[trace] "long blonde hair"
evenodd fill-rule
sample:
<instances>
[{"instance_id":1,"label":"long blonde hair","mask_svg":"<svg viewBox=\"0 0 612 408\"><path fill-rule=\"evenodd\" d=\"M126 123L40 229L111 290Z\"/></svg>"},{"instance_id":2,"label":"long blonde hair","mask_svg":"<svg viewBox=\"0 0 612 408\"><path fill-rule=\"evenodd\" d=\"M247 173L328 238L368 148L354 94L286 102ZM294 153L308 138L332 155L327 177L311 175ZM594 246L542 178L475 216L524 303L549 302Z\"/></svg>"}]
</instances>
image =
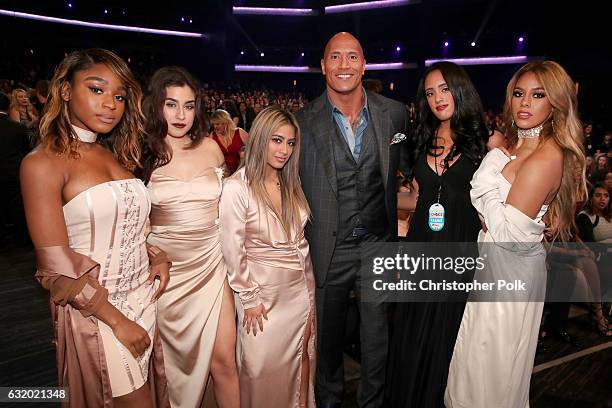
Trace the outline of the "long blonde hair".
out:
<instances>
[{"instance_id":1,"label":"long blonde hair","mask_svg":"<svg viewBox=\"0 0 612 408\"><path fill-rule=\"evenodd\" d=\"M586 195L586 180L584 176L585 158L583 143L583 128L578 116L576 88L574 83L567 73L558 63L551 61L535 61L526 64L515 73L507 86L504 110L505 119L506 123L513 123L511 104L514 89L519 78L527 72L533 73L544 89L552 108L552 115L545 120L540 136L540 145L551 137L563 151L563 171L560 188L556 196L550 205L546 216L548 235L554 237L559 237L563 241L569 240L575 227L574 216L576 204L576 200L582 200ZM518 131L516 126L508 126L506 135L509 146L515 146L518 141Z\"/></svg>"},{"instance_id":2,"label":"long blonde hair","mask_svg":"<svg viewBox=\"0 0 612 408\"><path fill-rule=\"evenodd\" d=\"M211 126L218 123L225 124L226 127L225 134L218 134L217 136L223 140L227 144L231 143L231 140L236 129L236 126L233 121L230 114L226 110L218 109L212 113L210 117Z\"/></svg>"},{"instance_id":3,"label":"long blonde hair","mask_svg":"<svg viewBox=\"0 0 612 408\"><path fill-rule=\"evenodd\" d=\"M277 106L272 106L260 111L252 125L249 139L247 145L245 160L245 171L246 177L256 199L274 211L282 222L288 234L293 226L295 232L299 234L302 229L300 210L305 210L309 217L310 209L301 186L299 175L300 140L301 136L299 127L295 118L290 112L283 110ZM282 213L278 214L267 192L264 184L268 149L272 135L283 125L291 125L295 130L295 144L292 154L282 169L278 171L278 175L280 183L282 204Z\"/></svg>"},{"instance_id":4,"label":"long blonde hair","mask_svg":"<svg viewBox=\"0 0 612 408\"><path fill-rule=\"evenodd\" d=\"M71 126L69 115L69 105L61 96L62 88L67 84L71 84L76 72L85 70L96 64L102 64L106 66L119 78L125 83L127 90L125 111L120 121L105 139L104 143L115 155L120 164L131 171L140 166L140 143L144 133L144 116L141 109L142 91L140 86L128 66L120 57L108 50L94 48L72 52L66 56L56 69L50 84L49 95L45 109L45 113L40 123L40 137L41 145L62 156L67 156L71 158L78 158L78 138Z\"/></svg>"},{"instance_id":5,"label":"long blonde hair","mask_svg":"<svg viewBox=\"0 0 612 408\"><path fill-rule=\"evenodd\" d=\"M27 98L27 90L20 88L15 88L11 93L11 100L10 109L13 109L19 112L20 116L20 121L22 115L27 115L29 119L31 119L31 115L35 109L32 105L28 98L27 101L27 106L21 106L18 101L18 93L25 93Z\"/></svg>"}]
</instances>

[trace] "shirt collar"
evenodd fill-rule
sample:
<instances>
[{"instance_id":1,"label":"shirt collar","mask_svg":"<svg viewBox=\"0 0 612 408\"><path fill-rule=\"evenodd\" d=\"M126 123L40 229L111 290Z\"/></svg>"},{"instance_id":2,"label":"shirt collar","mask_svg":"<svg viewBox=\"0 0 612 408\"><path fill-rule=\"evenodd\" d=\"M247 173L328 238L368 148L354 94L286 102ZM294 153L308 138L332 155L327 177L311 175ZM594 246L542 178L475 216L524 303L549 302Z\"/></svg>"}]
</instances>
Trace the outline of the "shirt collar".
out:
<instances>
[{"instance_id":1,"label":"shirt collar","mask_svg":"<svg viewBox=\"0 0 612 408\"><path fill-rule=\"evenodd\" d=\"M368 100L367 93L364 87L362 85L361 90L362 88L362 93L364 97L364 105L362 109L362 114L363 114L365 118L369 118ZM342 112L335 106L333 104L329 97L326 90L326 103L329 109L332 113L332 114L337 113L342 114Z\"/></svg>"}]
</instances>

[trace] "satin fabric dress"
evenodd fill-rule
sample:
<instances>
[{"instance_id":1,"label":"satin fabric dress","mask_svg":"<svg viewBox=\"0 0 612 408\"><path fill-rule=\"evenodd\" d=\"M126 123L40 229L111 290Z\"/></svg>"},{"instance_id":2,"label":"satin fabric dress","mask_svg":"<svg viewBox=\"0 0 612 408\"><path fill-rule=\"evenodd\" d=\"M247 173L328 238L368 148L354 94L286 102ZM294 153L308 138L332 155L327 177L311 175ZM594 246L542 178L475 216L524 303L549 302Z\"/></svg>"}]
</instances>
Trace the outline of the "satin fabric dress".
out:
<instances>
[{"instance_id":1,"label":"satin fabric dress","mask_svg":"<svg viewBox=\"0 0 612 408\"><path fill-rule=\"evenodd\" d=\"M536 349L546 287L545 252L542 245L544 226L542 219L548 208L547 204L542 206L534 220L505 202L511 187L501 172L510 159L499 149L494 149L486 156L473 177L471 195L472 203L482 217L488 229L486 233L481 229L478 237L480 256L489 257L485 277L475 273L475 280L522 279L529 282L526 293L520 293L520 301L490 302L467 302L452 357L444 400L447 408L524 408L529 406L529 387Z\"/></svg>"},{"instance_id":2,"label":"satin fabric dress","mask_svg":"<svg viewBox=\"0 0 612 408\"><path fill-rule=\"evenodd\" d=\"M163 174L158 168L152 175L148 187L152 202L151 221L151 233L148 238L149 243L165 251L172 262L169 285L158 301L158 320L164 352L164 359L171 403L173 407L199 407L203 398L208 378L223 296L223 287L227 274L221 251L219 235L218 208L222 185L222 169L210 167L188 180L183 180Z\"/></svg>"},{"instance_id":3,"label":"satin fabric dress","mask_svg":"<svg viewBox=\"0 0 612 408\"><path fill-rule=\"evenodd\" d=\"M316 322L315 321L314 292L315 285L308 243L305 238L303 230L286 233L282 224L273 211L255 199L247 183L244 167L224 182L220 208L221 238L223 254L227 264L229 284L237 294L238 325L237 358L242 408L298 407L301 378L301 359L305 346L309 354L310 374L308 381L307 407L315 407L314 392ZM242 326L244 309L258 306L261 302L266 309L268 320L263 320L263 332L248 334ZM311 334L308 344L304 344L304 335L309 316L311 320ZM306 213L302 212L302 227L307 222Z\"/></svg>"},{"instance_id":4,"label":"satin fabric dress","mask_svg":"<svg viewBox=\"0 0 612 408\"><path fill-rule=\"evenodd\" d=\"M149 273L149 261L146 248L144 230L150 208L149 196L145 187L139 179L129 179L106 182L96 185L80 193L63 206L63 211L67 229L70 249L88 257L100 265L98 280L100 284L108 290L108 301L124 315L144 328L152 340L155 336L156 324L156 302L151 300L157 285L145 285ZM135 359L127 348L115 337L111 328L103 322L96 319L101 340L113 398L133 392L143 386L147 380L149 363L153 346L153 341L142 356Z\"/></svg>"}]
</instances>

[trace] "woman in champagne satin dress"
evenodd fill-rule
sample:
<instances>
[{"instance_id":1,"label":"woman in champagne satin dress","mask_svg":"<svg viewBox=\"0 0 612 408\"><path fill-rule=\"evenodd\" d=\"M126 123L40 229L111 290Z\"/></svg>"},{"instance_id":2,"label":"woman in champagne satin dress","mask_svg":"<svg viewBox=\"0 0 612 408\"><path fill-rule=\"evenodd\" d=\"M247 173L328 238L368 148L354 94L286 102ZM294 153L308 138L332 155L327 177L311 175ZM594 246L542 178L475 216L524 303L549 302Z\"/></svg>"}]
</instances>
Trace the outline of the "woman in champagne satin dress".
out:
<instances>
[{"instance_id":1,"label":"woman in champagne satin dress","mask_svg":"<svg viewBox=\"0 0 612 408\"><path fill-rule=\"evenodd\" d=\"M158 70L151 79L148 95L144 103L146 115L146 145L143 153L144 179L148 186L152 203L151 218L151 231L148 241L164 250L173 263L170 273L171 279L163 300L159 301L158 318L163 345L170 400L173 407L199 407L203 401L210 373L213 378L215 395L220 408L239 407L237 370L235 360L235 312L231 291L226 281L226 270L219 241L218 204L222 186L223 156L215 142L205 136L205 120L200 114L201 110L196 81L188 72L178 67L165 67Z\"/></svg>"},{"instance_id":2,"label":"woman in champagne satin dress","mask_svg":"<svg viewBox=\"0 0 612 408\"><path fill-rule=\"evenodd\" d=\"M237 351L242 408L293 407L314 407L315 337L314 279L308 244L304 236L304 227L309 215L309 208L301 187L298 175L300 132L293 115L276 107L271 107L262 111L253 123L245 160L246 165L225 181L220 207L221 238L223 254L226 260L230 286L236 291L239 327Z\"/></svg>"},{"instance_id":3,"label":"woman in champagne satin dress","mask_svg":"<svg viewBox=\"0 0 612 408\"><path fill-rule=\"evenodd\" d=\"M58 65L50 85L48 109L40 124L40 143L21 163L21 180L26 215L37 258L37 279L49 293L55 338L58 385L67 391L67 398L62 407L148 408L169 406L156 313L157 301L168 281L168 264L158 249L148 248L144 232L150 209L150 202L145 186L130 172L139 165L139 142L142 132L141 89L126 63L112 52L102 49L89 49L72 52ZM160 277L160 286L153 282L156 276Z\"/></svg>"}]
</instances>

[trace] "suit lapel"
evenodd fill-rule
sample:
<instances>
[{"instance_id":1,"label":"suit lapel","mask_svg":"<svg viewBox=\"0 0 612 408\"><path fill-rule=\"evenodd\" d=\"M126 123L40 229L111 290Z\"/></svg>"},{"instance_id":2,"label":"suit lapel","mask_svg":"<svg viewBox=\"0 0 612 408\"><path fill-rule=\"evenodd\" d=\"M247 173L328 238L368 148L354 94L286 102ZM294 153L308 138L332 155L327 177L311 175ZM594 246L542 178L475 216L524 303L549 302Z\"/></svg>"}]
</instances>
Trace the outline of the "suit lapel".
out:
<instances>
[{"instance_id":1,"label":"suit lapel","mask_svg":"<svg viewBox=\"0 0 612 408\"><path fill-rule=\"evenodd\" d=\"M370 122L372 125L372 129L375 136L379 152L381 176L384 182L385 190L387 189L389 166L389 147L391 132L391 120L386 107L378 102L373 94L368 93L368 108L370 112Z\"/></svg>"},{"instance_id":2,"label":"suit lapel","mask_svg":"<svg viewBox=\"0 0 612 408\"><path fill-rule=\"evenodd\" d=\"M331 140L332 134L336 131L335 124L331 115L327 110L325 106L326 93L316 102L318 103L317 110L313 111L311 123L313 123L312 130L313 137L320 159L320 163L326 174L332 190L335 195L337 195L337 185L336 168L332 152Z\"/></svg>"}]
</instances>

